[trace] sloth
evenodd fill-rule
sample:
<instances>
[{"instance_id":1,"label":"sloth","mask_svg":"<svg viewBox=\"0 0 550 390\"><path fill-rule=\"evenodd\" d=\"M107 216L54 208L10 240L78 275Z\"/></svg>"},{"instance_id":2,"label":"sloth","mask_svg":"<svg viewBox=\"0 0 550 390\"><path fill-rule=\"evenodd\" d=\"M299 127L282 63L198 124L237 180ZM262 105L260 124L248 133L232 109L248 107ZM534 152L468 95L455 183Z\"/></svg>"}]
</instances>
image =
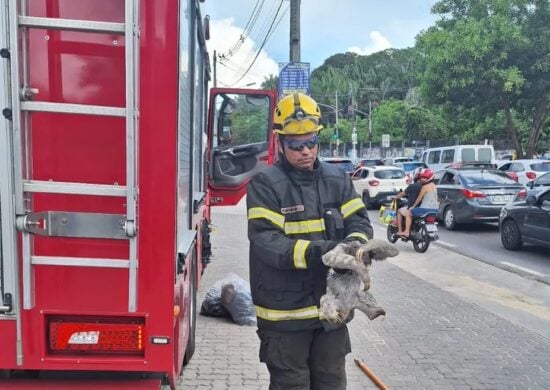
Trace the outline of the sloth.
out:
<instances>
[{"instance_id":1,"label":"sloth","mask_svg":"<svg viewBox=\"0 0 550 390\"><path fill-rule=\"evenodd\" d=\"M328 273L326 294L320 298L320 317L332 324L344 322L352 310L356 308L365 313L370 320L386 314L385 310L379 306L373 295L369 292L370 284L369 268L373 260L383 260L387 258L396 256L399 252L397 248L391 244L381 240L372 239L365 244L355 241L338 244L336 247L322 256L323 263L331 268ZM344 273L340 270L349 270Z\"/></svg>"}]
</instances>

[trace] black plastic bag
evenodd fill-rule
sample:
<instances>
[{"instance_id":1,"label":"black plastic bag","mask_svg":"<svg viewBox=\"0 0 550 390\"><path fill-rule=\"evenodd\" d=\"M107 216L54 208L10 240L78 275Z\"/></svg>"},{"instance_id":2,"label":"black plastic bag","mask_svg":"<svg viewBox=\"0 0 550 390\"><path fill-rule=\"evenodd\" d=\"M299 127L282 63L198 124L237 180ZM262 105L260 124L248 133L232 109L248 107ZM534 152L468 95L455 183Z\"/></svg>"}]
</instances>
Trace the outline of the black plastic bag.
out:
<instances>
[{"instance_id":1,"label":"black plastic bag","mask_svg":"<svg viewBox=\"0 0 550 390\"><path fill-rule=\"evenodd\" d=\"M209 289L201 306L201 314L206 316L223 317L229 317L236 323L240 325L256 325L256 320L255 309L252 300L249 283L234 273L230 273L225 277L218 281Z\"/></svg>"}]
</instances>

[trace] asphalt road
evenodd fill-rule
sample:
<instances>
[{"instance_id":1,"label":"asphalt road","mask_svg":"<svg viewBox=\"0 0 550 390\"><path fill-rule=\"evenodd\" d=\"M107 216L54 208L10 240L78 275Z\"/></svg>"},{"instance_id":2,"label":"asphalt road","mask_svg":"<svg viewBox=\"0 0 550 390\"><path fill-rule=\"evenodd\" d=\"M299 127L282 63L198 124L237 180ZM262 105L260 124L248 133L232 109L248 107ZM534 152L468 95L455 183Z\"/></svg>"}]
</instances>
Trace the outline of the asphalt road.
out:
<instances>
[{"instance_id":1,"label":"asphalt road","mask_svg":"<svg viewBox=\"0 0 550 390\"><path fill-rule=\"evenodd\" d=\"M501 244L498 223L480 223L476 224L461 225L458 230L448 231L439 223L439 239L435 244L455 252L483 262L550 285L550 251L545 248L525 244L521 251L508 251ZM370 210L369 215L376 228L376 236L381 239L381 234L385 234L385 227L378 224L378 214L377 210Z\"/></svg>"}]
</instances>

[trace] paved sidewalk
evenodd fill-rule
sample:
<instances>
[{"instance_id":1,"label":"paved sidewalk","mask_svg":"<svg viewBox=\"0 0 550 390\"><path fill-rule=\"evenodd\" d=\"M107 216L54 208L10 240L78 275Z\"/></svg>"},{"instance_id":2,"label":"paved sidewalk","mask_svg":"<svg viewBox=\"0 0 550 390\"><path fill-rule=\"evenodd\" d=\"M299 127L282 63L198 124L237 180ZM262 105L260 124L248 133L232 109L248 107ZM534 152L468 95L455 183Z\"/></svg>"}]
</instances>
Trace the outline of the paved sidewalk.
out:
<instances>
[{"instance_id":1,"label":"paved sidewalk","mask_svg":"<svg viewBox=\"0 0 550 390\"><path fill-rule=\"evenodd\" d=\"M547 389L550 382L550 339L531 329L550 329L550 309L545 299L533 299L528 308L520 305L526 298L520 292L507 303L485 296L489 290L480 291L479 304L474 293L465 293L457 286L443 286L435 268L431 281L428 266L412 270L414 262L435 258L455 266L458 276L460 265L466 264L473 276L456 277L459 282L486 272L477 262L439 247L433 247L422 257L404 245L398 245L402 253L392 261L377 263L373 266L371 291L388 312L387 318L371 322L359 311L349 326L353 351L347 358L348 390L378 388L354 364L353 357L361 358L390 389ZM258 340L255 327L239 326L225 319L198 316L197 345L195 355L180 379L178 389L267 389L269 381L267 370L258 360ZM199 308L207 289L228 273L233 272L244 278L248 278L248 247L244 202L235 207L216 209L213 218L213 259L204 276L198 299ZM535 292L543 295L550 291L521 278L508 282L509 274L505 271L490 266L491 278L498 278L501 272L503 281L514 284L511 291ZM383 238L380 230L376 230L376 237ZM490 290L496 295L503 292Z\"/></svg>"}]
</instances>

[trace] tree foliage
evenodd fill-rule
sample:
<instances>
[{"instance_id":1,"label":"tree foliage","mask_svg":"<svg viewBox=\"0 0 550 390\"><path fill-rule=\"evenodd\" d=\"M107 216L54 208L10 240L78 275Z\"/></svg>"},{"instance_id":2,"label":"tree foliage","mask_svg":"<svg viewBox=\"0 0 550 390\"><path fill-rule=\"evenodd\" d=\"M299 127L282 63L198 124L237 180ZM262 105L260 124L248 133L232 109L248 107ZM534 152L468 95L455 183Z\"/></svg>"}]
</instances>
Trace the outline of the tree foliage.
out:
<instances>
[{"instance_id":1,"label":"tree foliage","mask_svg":"<svg viewBox=\"0 0 550 390\"><path fill-rule=\"evenodd\" d=\"M550 6L548 0L442 0L434 5L433 12L441 16L436 25L420 36L417 43L424 70L421 79L422 92L430 104L447 104L455 113L461 110L470 113L478 125L486 121L487 117L504 119L504 128L512 141L519 156L524 156L522 141L526 137L527 157L534 155L537 142L541 139L544 127L548 127L548 115L550 108L550 26ZM525 120L532 123L526 135L522 130Z\"/></svg>"},{"instance_id":2,"label":"tree foliage","mask_svg":"<svg viewBox=\"0 0 550 390\"><path fill-rule=\"evenodd\" d=\"M372 106L372 136L374 140L386 133L397 139L413 140L432 139L466 142L477 142L482 139L509 140L515 145L518 156L531 156L540 142L550 140L550 2L546 0L441 0L434 5L432 12L440 17L434 26L418 36L415 47L404 49L389 49L366 56L350 53L336 54L326 59L322 66L314 70L311 76L312 96L321 103L330 106L322 109L331 129L335 124L335 106L338 105L339 123L344 127L347 120L355 120L360 142L368 139L367 121L370 103Z\"/></svg>"}]
</instances>

